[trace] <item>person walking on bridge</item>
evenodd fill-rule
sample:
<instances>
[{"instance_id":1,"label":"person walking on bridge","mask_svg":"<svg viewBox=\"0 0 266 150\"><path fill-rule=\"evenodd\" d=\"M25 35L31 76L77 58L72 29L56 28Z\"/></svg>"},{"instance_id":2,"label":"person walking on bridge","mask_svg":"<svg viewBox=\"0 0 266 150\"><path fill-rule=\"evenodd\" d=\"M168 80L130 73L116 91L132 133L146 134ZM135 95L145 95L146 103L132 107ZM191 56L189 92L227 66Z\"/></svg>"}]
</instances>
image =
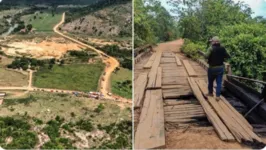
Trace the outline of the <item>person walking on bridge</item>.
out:
<instances>
[{"instance_id":1,"label":"person walking on bridge","mask_svg":"<svg viewBox=\"0 0 266 150\"><path fill-rule=\"evenodd\" d=\"M222 82L224 71L224 63L225 59L230 57L226 50L220 43L219 37L215 36L209 41L211 42L211 46L208 50L206 56L206 58L208 61L209 66L208 71L208 92L207 96L213 96L213 83L215 79L216 81L217 86L216 89L216 99L217 101L220 100L221 90L222 86Z\"/></svg>"}]
</instances>

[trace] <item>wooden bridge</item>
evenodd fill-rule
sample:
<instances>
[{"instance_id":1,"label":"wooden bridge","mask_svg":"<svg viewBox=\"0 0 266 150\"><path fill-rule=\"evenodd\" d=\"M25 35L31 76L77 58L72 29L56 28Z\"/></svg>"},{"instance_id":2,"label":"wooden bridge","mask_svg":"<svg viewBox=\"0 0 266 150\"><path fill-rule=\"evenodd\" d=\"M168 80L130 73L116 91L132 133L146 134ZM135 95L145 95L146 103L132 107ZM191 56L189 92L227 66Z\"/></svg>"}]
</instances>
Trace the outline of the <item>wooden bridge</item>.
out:
<instances>
[{"instance_id":1,"label":"wooden bridge","mask_svg":"<svg viewBox=\"0 0 266 150\"><path fill-rule=\"evenodd\" d=\"M214 97L205 97L207 90L207 74L206 70L208 66L203 60L192 60L185 56L178 50L174 50L167 46L159 48L155 48L155 51L140 55L135 65L134 88L134 108L135 148L139 149L154 148L162 148L166 147L166 131L170 128L179 128L186 127L191 124L202 124L210 123L213 127L218 137L223 141L236 141L240 143L251 143L258 146L263 146L264 142L253 127L241 113L244 113L237 110L237 106L234 106L234 99L238 98L249 107L253 106L259 101L253 96L259 96L255 94L247 91L248 87L242 88L236 80L230 77L224 81L226 87L234 94L229 98L222 96L220 101L216 101ZM266 119L264 110L266 110L265 102L256 108L256 113L261 114L255 117L260 120L261 124L265 124ZM249 96L244 95L249 93ZM264 129L260 132L265 132ZM262 125L261 127L266 127Z\"/></svg>"}]
</instances>

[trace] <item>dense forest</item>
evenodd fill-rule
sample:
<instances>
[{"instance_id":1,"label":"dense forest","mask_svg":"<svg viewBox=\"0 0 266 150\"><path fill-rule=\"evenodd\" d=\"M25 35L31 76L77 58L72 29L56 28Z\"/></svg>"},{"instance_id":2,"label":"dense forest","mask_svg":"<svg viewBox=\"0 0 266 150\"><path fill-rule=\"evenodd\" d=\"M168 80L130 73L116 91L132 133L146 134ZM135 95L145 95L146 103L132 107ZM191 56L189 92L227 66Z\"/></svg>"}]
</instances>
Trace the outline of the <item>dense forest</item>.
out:
<instances>
[{"instance_id":1,"label":"dense forest","mask_svg":"<svg viewBox=\"0 0 266 150\"><path fill-rule=\"evenodd\" d=\"M134 0L134 11L135 9L134 18L134 32L135 30L134 39L135 39L134 46L137 47L147 44L151 44L176 39L178 36L178 30L179 28L177 22L174 17L172 17L166 9L161 5L160 1L152 0Z\"/></svg>"}]
</instances>

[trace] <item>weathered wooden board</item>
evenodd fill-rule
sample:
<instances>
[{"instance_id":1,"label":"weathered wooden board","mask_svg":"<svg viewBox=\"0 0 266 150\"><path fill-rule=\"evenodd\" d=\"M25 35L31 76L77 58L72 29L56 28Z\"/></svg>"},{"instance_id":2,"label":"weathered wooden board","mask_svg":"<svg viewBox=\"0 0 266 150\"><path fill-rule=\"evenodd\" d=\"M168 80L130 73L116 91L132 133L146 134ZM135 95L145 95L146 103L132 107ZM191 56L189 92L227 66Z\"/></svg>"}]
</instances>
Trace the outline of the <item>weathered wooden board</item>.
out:
<instances>
[{"instance_id":1,"label":"weathered wooden board","mask_svg":"<svg viewBox=\"0 0 266 150\"><path fill-rule=\"evenodd\" d=\"M202 94L194 79L189 77L188 80L192 90L194 94L201 104L205 112L207 117L214 127L214 128L216 131L221 140L232 141L236 139L234 137L224 124L215 112L209 104L205 99Z\"/></svg>"},{"instance_id":2,"label":"weathered wooden board","mask_svg":"<svg viewBox=\"0 0 266 150\"><path fill-rule=\"evenodd\" d=\"M182 85L164 85L166 86L162 86L163 91L165 89L175 89L182 88L184 86Z\"/></svg>"},{"instance_id":3,"label":"weathered wooden board","mask_svg":"<svg viewBox=\"0 0 266 150\"><path fill-rule=\"evenodd\" d=\"M176 54L175 56L176 62L178 66L182 66L182 64L178 56Z\"/></svg>"},{"instance_id":4,"label":"weathered wooden board","mask_svg":"<svg viewBox=\"0 0 266 150\"><path fill-rule=\"evenodd\" d=\"M166 64L160 64L161 67L177 67L177 64L175 63L170 63Z\"/></svg>"},{"instance_id":5,"label":"weathered wooden board","mask_svg":"<svg viewBox=\"0 0 266 150\"><path fill-rule=\"evenodd\" d=\"M148 78L147 90L148 89L154 89L156 88L157 70L159 66L162 53L161 51L157 51L156 53L156 57L153 64L151 69L148 75L149 80Z\"/></svg>"},{"instance_id":6,"label":"weathered wooden board","mask_svg":"<svg viewBox=\"0 0 266 150\"><path fill-rule=\"evenodd\" d=\"M178 70L175 72L176 71L168 72L163 72L163 77L187 77L188 75L185 70L183 71Z\"/></svg>"},{"instance_id":7,"label":"weathered wooden board","mask_svg":"<svg viewBox=\"0 0 266 150\"><path fill-rule=\"evenodd\" d=\"M172 118L172 120L179 119L187 119L195 117L206 117L205 114L206 113L198 113L196 114L189 114L177 115L173 115L171 116L165 115L165 119L167 120L171 120Z\"/></svg>"},{"instance_id":8,"label":"weathered wooden board","mask_svg":"<svg viewBox=\"0 0 266 150\"><path fill-rule=\"evenodd\" d=\"M199 109L197 110L192 110L182 111L176 110L177 111L172 111L164 112L166 113L163 115L167 116L171 116L182 115L191 114L189 115L194 114L205 114L204 110L202 108L201 110Z\"/></svg>"},{"instance_id":9,"label":"weathered wooden board","mask_svg":"<svg viewBox=\"0 0 266 150\"><path fill-rule=\"evenodd\" d=\"M188 85L188 80L187 82L186 77L167 77L162 79L162 83L163 87L165 85Z\"/></svg>"},{"instance_id":10,"label":"weathered wooden board","mask_svg":"<svg viewBox=\"0 0 266 150\"><path fill-rule=\"evenodd\" d=\"M186 71L184 67L180 66L182 67L178 66L171 65L169 66L162 66L162 64L160 65L163 69L163 70L167 71L168 70L173 70L174 69L175 70ZM173 63L168 63L171 64Z\"/></svg>"},{"instance_id":11,"label":"weathered wooden board","mask_svg":"<svg viewBox=\"0 0 266 150\"><path fill-rule=\"evenodd\" d=\"M162 56L161 61L160 63L162 64L165 63L175 63L176 62L175 58L163 58Z\"/></svg>"},{"instance_id":12,"label":"weathered wooden board","mask_svg":"<svg viewBox=\"0 0 266 150\"><path fill-rule=\"evenodd\" d=\"M179 98L183 96L186 96L193 95L192 91L191 90L188 86L182 86L184 87L173 89L167 89L163 90L163 97L164 99L175 98Z\"/></svg>"},{"instance_id":13,"label":"weathered wooden board","mask_svg":"<svg viewBox=\"0 0 266 150\"><path fill-rule=\"evenodd\" d=\"M165 120L165 122L178 123L187 123L198 122L198 120L194 119L178 119L172 120L174 119L168 119L170 120Z\"/></svg>"},{"instance_id":14,"label":"weathered wooden board","mask_svg":"<svg viewBox=\"0 0 266 150\"><path fill-rule=\"evenodd\" d=\"M247 124L240 119L238 115L237 115L225 104L223 100L217 101L216 101L214 97L210 97L209 95L208 100L209 102L223 121L231 132L234 135L238 142L240 142L247 141L252 142L255 140L261 142L263 141L252 131L252 130ZM205 81L201 80L197 82L197 83L199 87L202 91L203 93L207 93L208 91L207 87L204 87L207 85Z\"/></svg>"},{"instance_id":15,"label":"weathered wooden board","mask_svg":"<svg viewBox=\"0 0 266 150\"><path fill-rule=\"evenodd\" d=\"M175 55L176 54L169 52L163 52L162 56L165 57L173 57L174 59Z\"/></svg>"},{"instance_id":16,"label":"weathered wooden board","mask_svg":"<svg viewBox=\"0 0 266 150\"><path fill-rule=\"evenodd\" d=\"M134 86L134 107L140 107L144 98L145 90L147 83L148 75L147 73L144 73L140 74L138 78L136 80Z\"/></svg>"},{"instance_id":17,"label":"weathered wooden board","mask_svg":"<svg viewBox=\"0 0 266 150\"><path fill-rule=\"evenodd\" d=\"M155 90L147 90L146 93L144 102L140 118L135 137L135 141L134 146L135 144L135 149L144 149L159 148L163 148L165 145L165 139L164 118L164 112L163 108L162 91L159 89Z\"/></svg>"},{"instance_id":18,"label":"weathered wooden board","mask_svg":"<svg viewBox=\"0 0 266 150\"><path fill-rule=\"evenodd\" d=\"M184 100L180 100L170 99L166 99L162 102L164 102L164 106L170 105L168 106L173 105L178 105L193 104L199 104L198 101Z\"/></svg>"},{"instance_id":19,"label":"weathered wooden board","mask_svg":"<svg viewBox=\"0 0 266 150\"><path fill-rule=\"evenodd\" d=\"M146 64L142 67L145 69L150 69L151 68L154 61L156 57L156 53L153 53Z\"/></svg>"},{"instance_id":20,"label":"weathered wooden board","mask_svg":"<svg viewBox=\"0 0 266 150\"><path fill-rule=\"evenodd\" d=\"M160 67L159 66L157 70L156 83L155 88L161 88L162 86L162 68Z\"/></svg>"},{"instance_id":21,"label":"weathered wooden board","mask_svg":"<svg viewBox=\"0 0 266 150\"><path fill-rule=\"evenodd\" d=\"M192 67L188 60L183 60L183 63L186 69L189 76L192 77L196 77L197 75L197 74L193 68Z\"/></svg>"}]
</instances>

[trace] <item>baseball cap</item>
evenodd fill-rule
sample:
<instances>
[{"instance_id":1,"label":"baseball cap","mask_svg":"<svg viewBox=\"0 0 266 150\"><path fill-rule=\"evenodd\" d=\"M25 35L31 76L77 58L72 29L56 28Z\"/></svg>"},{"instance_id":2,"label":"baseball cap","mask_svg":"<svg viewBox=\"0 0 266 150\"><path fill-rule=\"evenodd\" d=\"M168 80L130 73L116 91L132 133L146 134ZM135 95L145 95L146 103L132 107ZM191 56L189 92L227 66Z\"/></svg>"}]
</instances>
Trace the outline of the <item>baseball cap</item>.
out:
<instances>
[{"instance_id":1,"label":"baseball cap","mask_svg":"<svg viewBox=\"0 0 266 150\"><path fill-rule=\"evenodd\" d=\"M218 36L214 36L210 41L220 42L220 40Z\"/></svg>"}]
</instances>

